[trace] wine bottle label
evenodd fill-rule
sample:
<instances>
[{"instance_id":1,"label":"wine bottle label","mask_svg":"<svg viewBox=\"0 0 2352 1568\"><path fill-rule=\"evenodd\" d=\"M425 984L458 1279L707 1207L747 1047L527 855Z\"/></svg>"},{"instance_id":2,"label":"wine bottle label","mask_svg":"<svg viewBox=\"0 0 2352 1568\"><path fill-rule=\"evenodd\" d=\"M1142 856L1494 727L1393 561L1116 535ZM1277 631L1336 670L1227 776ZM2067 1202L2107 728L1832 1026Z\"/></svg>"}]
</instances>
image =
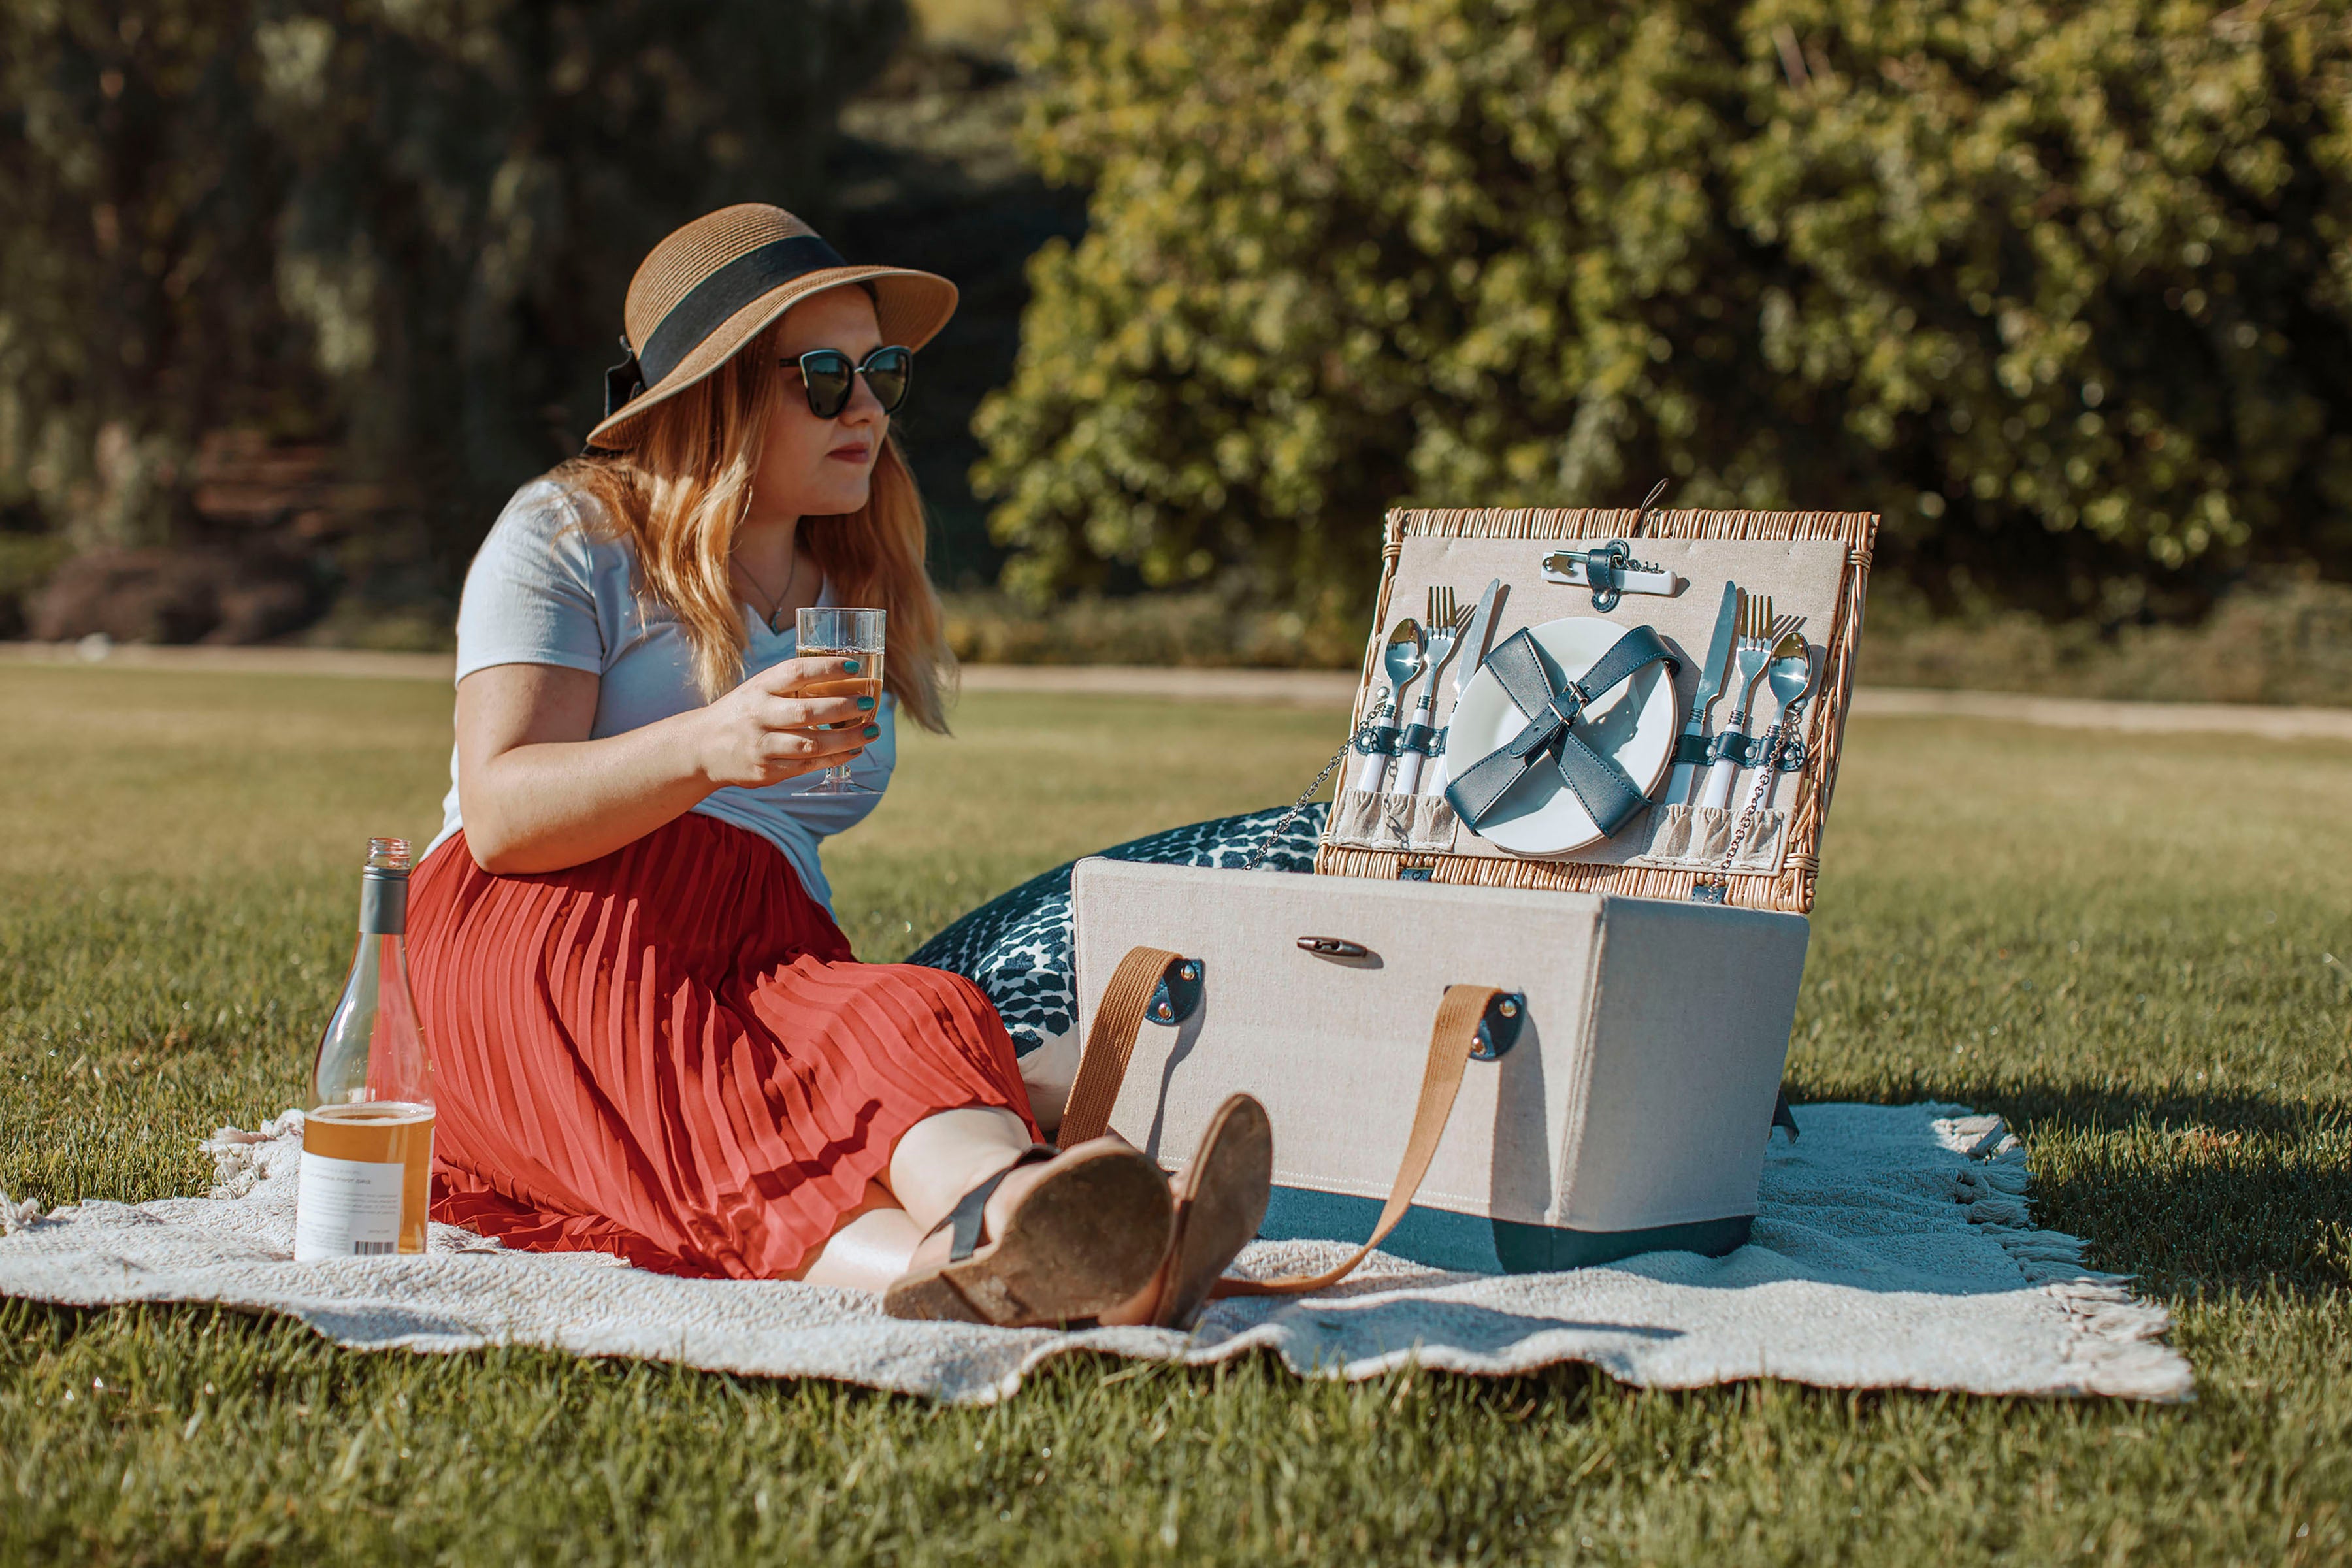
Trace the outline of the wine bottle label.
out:
<instances>
[{"instance_id":1,"label":"wine bottle label","mask_svg":"<svg viewBox=\"0 0 2352 1568\"><path fill-rule=\"evenodd\" d=\"M305 1151L300 1157L295 1235L295 1260L306 1262L359 1256L383 1256L396 1253L402 1214L404 1166L400 1163L361 1162L335 1158Z\"/></svg>"}]
</instances>

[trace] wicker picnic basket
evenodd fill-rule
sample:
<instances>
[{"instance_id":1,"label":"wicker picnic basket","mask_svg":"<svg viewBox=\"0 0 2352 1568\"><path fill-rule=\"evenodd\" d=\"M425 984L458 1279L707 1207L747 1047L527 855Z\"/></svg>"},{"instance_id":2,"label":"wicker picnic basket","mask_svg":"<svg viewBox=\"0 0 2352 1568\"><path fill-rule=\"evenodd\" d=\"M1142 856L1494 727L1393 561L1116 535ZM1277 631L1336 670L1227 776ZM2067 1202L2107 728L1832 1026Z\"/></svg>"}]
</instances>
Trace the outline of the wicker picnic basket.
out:
<instances>
[{"instance_id":1,"label":"wicker picnic basket","mask_svg":"<svg viewBox=\"0 0 2352 1568\"><path fill-rule=\"evenodd\" d=\"M1468 747L1442 707L1403 743L1447 769L1462 789L1339 788L1311 876L1087 860L1074 871L1076 979L1084 1053L1061 1124L1065 1142L1111 1128L1175 1167L1229 1092L1255 1094L1276 1127L1276 1189L1262 1236L1372 1239L1334 1268L1248 1289L1312 1289L1341 1277L1374 1246L1438 1267L1521 1271L1571 1268L1664 1248L1722 1255L1748 1239L1769 1129L1796 1129L1780 1095L1877 521L1871 513L1641 510L1397 510L1387 517L1380 595L1353 715L1355 747L1369 762L1398 750L1384 683L1383 635L1434 587L1499 583L1476 679L1507 689L1517 712L1486 697L1487 735ZM1633 778L1598 840L1552 853L1506 847L1482 776L1550 757L1580 799L1560 736L1601 734L1610 690L1636 706L1620 649L1639 652L1648 756L1704 763L1682 727L1733 605L1766 597L1801 618L1811 679L1789 749L1775 735L1752 757L1736 727L1719 729L1715 773L1738 765L1737 806L1662 800L1671 791ZM1527 652L1547 635L1610 646L1581 675ZM1655 715L1670 700L1674 752L1659 749Z\"/></svg>"},{"instance_id":2,"label":"wicker picnic basket","mask_svg":"<svg viewBox=\"0 0 2352 1568\"><path fill-rule=\"evenodd\" d=\"M1639 551L1666 541L1836 545L1841 555L1823 644L1823 668L1806 718L1802 768L1795 773L1782 853L1772 871L1730 870L1728 904L1804 913L1811 909L1822 834L1835 778L1863 615L1864 596L1879 518L1875 513L1839 512L1525 509L1521 510L1400 510L1387 514L1381 588L1356 701L1355 721L1361 725L1380 687L1380 655L1384 631L1418 596L1447 553L1423 548L1441 542L1593 542L1621 538ZM1629 845L1614 844L1589 856L1538 860L1475 853L1417 853L1405 848L1356 848L1334 841L1328 829L1315 863L1318 873L1390 879L1418 868L1434 881L1685 900L1707 873L1706 866L1664 866L1626 855ZM1654 606L1629 594L1604 618L1622 623L1640 623ZM1686 707L1698 675L1689 660L1678 679L1678 700ZM1694 581L1690 608L1712 611L1715 601Z\"/></svg>"}]
</instances>

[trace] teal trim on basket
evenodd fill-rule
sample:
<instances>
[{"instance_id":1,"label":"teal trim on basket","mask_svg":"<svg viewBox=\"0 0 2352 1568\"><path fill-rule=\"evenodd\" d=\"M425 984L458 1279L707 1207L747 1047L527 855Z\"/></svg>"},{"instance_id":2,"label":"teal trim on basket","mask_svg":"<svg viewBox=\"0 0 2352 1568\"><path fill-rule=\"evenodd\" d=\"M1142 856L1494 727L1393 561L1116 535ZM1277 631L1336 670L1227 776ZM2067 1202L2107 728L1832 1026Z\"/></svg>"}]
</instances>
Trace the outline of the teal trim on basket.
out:
<instances>
[{"instance_id":1,"label":"teal trim on basket","mask_svg":"<svg viewBox=\"0 0 2352 1568\"><path fill-rule=\"evenodd\" d=\"M1549 1272L1602 1264L1653 1251L1685 1251L1719 1258L1748 1241L1753 1216L1744 1215L1618 1232L1592 1232L1474 1216L1414 1205L1381 1246L1383 1252L1437 1268L1494 1273ZM1258 1235L1265 1240L1310 1239L1360 1241L1373 1231L1383 1205L1377 1199L1276 1185Z\"/></svg>"}]
</instances>

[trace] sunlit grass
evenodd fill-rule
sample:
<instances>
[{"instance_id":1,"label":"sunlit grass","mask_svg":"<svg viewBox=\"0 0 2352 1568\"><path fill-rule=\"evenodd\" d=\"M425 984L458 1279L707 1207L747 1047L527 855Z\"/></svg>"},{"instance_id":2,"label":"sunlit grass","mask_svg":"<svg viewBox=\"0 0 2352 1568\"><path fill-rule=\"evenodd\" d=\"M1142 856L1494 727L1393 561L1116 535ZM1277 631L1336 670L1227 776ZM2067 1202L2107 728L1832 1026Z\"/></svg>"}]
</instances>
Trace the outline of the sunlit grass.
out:
<instances>
[{"instance_id":1,"label":"sunlit grass","mask_svg":"<svg viewBox=\"0 0 2352 1568\"><path fill-rule=\"evenodd\" d=\"M352 1354L285 1323L194 1308L88 1312L0 1304L0 1560L157 1561L1491 1562L2337 1562L2352 1543L2352 747L2099 736L1907 721L1853 727L1833 816L1790 1076L1798 1099L1956 1100L2007 1113L2025 1133L2042 1223L2089 1237L2096 1258L2174 1305L2200 1394L2187 1408L1832 1393L1770 1384L1685 1395L1633 1393L1578 1368L1508 1382L1403 1375L1356 1389L1299 1384L1266 1363L1192 1374L1083 1361L1047 1374L1005 1408L963 1413L847 1391L515 1352L443 1358ZM0 679L0 1188L48 1204L202 1191L196 1134L289 1104L347 954L359 848L372 831L430 836L446 779L447 692L425 684L10 668ZM908 736L899 781L874 820L828 853L844 922L867 957L893 958L979 899L1074 854L1178 821L1290 799L1338 742L1338 715L1098 700L973 696L951 741Z\"/></svg>"}]
</instances>

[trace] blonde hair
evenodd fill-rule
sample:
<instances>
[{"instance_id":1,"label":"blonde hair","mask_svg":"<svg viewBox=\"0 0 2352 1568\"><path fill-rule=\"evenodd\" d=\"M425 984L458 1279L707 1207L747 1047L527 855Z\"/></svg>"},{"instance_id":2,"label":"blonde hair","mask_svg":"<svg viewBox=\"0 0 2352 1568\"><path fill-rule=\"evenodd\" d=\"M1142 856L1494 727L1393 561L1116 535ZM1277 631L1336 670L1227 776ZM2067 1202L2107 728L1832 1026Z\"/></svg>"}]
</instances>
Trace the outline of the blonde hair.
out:
<instances>
[{"instance_id":1,"label":"blonde hair","mask_svg":"<svg viewBox=\"0 0 2352 1568\"><path fill-rule=\"evenodd\" d=\"M785 379L774 371L776 329L772 327L700 382L646 410L625 451L592 450L556 468L550 478L596 500L603 527L634 545L642 592L677 614L693 653L694 676L707 701L740 684L749 632L729 573L734 531L749 506L763 434ZM801 518L795 547L832 582L835 603L885 608L888 616L884 684L903 712L928 730L945 732L944 704L955 668L942 632L940 601L927 574L927 521L915 481L893 432L877 456L867 504L856 513Z\"/></svg>"}]
</instances>

